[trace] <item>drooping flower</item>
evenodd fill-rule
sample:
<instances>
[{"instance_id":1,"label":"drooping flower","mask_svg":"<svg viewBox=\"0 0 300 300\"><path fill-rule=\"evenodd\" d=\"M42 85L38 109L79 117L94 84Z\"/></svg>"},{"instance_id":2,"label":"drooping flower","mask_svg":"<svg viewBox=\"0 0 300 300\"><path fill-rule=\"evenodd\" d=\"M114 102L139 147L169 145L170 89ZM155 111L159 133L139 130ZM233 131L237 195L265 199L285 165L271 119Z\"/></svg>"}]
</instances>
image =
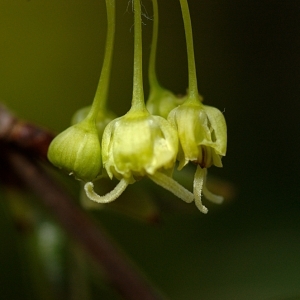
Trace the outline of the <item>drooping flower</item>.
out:
<instances>
[{"instance_id":1,"label":"drooping flower","mask_svg":"<svg viewBox=\"0 0 300 300\"><path fill-rule=\"evenodd\" d=\"M226 123L223 114L217 109L213 107L204 105L199 101L187 101L171 111L168 117L168 121L177 129L180 143L178 156L179 164L179 169L181 169L190 161L199 165L203 168L207 168L213 165L218 167L222 167L222 163L221 159L226 153L227 142Z\"/></svg>"},{"instance_id":2,"label":"drooping flower","mask_svg":"<svg viewBox=\"0 0 300 300\"><path fill-rule=\"evenodd\" d=\"M115 0L107 0L106 6L108 19L107 34L104 60L98 85L92 106L84 109L77 114L74 125L70 127L58 135L51 143L48 150L48 158L55 166L67 170L69 174L73 174L76 178L86 182L94 180L99 176L102 170L102 157L99 137L101 139L103 128L105 125L105 117L102 118L100 128L95 127L100 115L106 113L105 105L106 105L113 49L115 30Z\"/></svg>"},{"instance_id":3,"label":"drooping flower","mask_svg":"<svg viewBox=\"0 0 300 300\"><path fill-rule=\"evenodd\" d=\"M107 108L103 108L98 111L95 121L96 126L98 133L99 138L101 141L103 134L104 130L108 123L116 118L116 115L112 112L106 109ZM75 113L72 118L71 123L72 125L76 124L80 122L87 117L88 114L91 109L91 106L87 106L82 108L75 112Z\"/></svg>"},{"instance_id":4,"label":"drooping flower","mask_svg":"<svg viewBox=\"0 0 300 300\"><path fill-rule=\"evenodd\" d=\"M192 29L190 15L187 0L180 0L181 9L184 23L187 49L189 78L189 86L188 93L183 104L172 110L168 116L168 121L177 129L179 141L179 149L177 158L179 162L179 169L181 169L190 161L197 164L197 168L194 179L193 191L196 205L202 213L207 213L207 209L202 203L201 199L202 191L206 198L216 203L222 203L223 197L215 195L207 190L206 185L207 168L213 165L218 167L222 167L222 157L226 155L227 141L227 132L225 119L222 113L217 109L210 106L206 106L202 104L202 98L198 92L196 69L194 54Z\"/></svg>"},{"instance_id":5,"label":"drooping flower","mask_svg":"<svg viewBox=\"0 0 300 300\"><path fill-rule=\"evenodd\" d=\"M128 178L132 180L136 177L142 177L148 174L153 175L158 169L168 169L172 168L175 162L178 148L178 141L177 134L173 127L162 117L150 115L148 111L139 111L131 110L124 116L116 119L109 123L104 132L102 143L103 155L103 165L111 179L113 175L117 178Z\"/></svg>"},{"instance_id":6,"label":"drooping flower","mask_svg":"<svg viewBox=\"0 0 300 300\"><path fill-rule=\"evenodd\" d=\"M205 184L206 182L207 170L210 166L214 165L218 167L222 167L222 157L226 155L227 141L227 132L225 119L222 113L217 109L213 107L204 105L199 101L186 101L185 103L171 111L168 117L168 121L178 130L179 145L178 156L179 165L178 169L182 169L188 162L194 162L197 166L197 170L194 179L194 193L196 206L203 212L207 212L207 208L202 205L201 196L202 191L207 199L215 203L221 203L224 199L220 196L215 195L208 191Z\"/></svg>"},{"instance_id":7,"label":"drooping flower","mask_svg":"<svg viewBox=\"0 0 300 300\"><path fill-rule=\"evenodd\" d=\"M146 104L147 108L151 114L160 116L166 119L167 119L169 112L184 102L184 97L177 96L170 91L162 87L157 83L156 85L152 85L150 92L150 94Z\"/></svg>"},{"instance_id":8,"label":"drooping flower","mask_svg":"<svg viewBox=\"0 0 300 300\"><path fill-rule=\"evenodd\" d=\"M100 174L102 166L101 161L101 149L97 130L93 120L85 119L79 123L70 127L54 138L49 147L48 152L48 158L52 164L67 171L70 175L73 174L78 179L85 181L90 181L95 179Z\"/></svg>"}]
</instances>

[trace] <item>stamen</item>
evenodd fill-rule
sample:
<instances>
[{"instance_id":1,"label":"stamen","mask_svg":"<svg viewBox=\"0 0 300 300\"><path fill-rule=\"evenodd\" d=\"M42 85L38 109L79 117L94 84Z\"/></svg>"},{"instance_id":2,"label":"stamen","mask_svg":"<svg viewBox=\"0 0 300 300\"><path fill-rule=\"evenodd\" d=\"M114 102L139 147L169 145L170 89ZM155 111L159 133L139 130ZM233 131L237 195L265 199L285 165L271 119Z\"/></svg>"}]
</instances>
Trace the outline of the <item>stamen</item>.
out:
<instances>
[{"instance_id":1,"label":"stamen","mask_svg":"<svg viewBox=\"0 0 300 300\"><path fill-rule=\"evenodd\" d=\"M203 188L203 194L205 197L207 199L216 204L221 204L224 200L224 198L222 196L216 195L209 191L206 186L207 169L205 169Z\"/></svg>"},{"instance_id":2,"label":"stamen","mask_svg":"<svg viewBox=\"0 0 300 300\"><path fill-rule=\"evenodd\" d=\"M88 198L98 203L108 203L113 201L117 199L124 191L127 187L129 183L130 182L126 179L122 178L120 181L112 191L103 196L98 195L94 190L94 186L92 182L87 182L84 186L85 191Z\"/></svg>"},{"instance_id":3,"label":"stamen","mask_svg":"<svg viewBox=\"0 0 300 300\"><path fill-rule=\"evenodd\" d=\"M149 175L148 173L148 177L158 185L162 186L165 189L169 191L179 198L186 202L187 203L192 203L194 199L194 195L186 189L173 179L170 177L164 174L156 171L154 175Z\"/></svg>"},{"instance_id":4,"label":"stamen","mask_svg":"<svg viewBox=\"0 0 300 300\"><path fill-rule=\"evenodd\" d=\"M202 203L201 198L201 194L204 182L204 178L206 174L205 169L203 169L199 166L197 166L197 168L194 179L193 188L194 195L195 199L195 204L200 211L205 214L209 211L208 210Z\"/></svg>"}]
</instances>

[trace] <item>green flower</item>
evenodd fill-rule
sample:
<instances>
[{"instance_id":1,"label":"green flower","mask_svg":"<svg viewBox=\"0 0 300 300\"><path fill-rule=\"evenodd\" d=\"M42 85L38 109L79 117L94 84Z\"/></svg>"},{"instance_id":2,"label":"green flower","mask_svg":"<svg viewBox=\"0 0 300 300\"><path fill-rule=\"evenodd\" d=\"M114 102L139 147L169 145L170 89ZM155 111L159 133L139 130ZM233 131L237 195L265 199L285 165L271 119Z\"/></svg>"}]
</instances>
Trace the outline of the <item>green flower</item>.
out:
<instances>
[{"instance_id":1,"label":"green flower","mask_svg":"<svg viewBox=\"0 0 300 300\"><path fill-rule=\"evenodd\" d=\"M148 111L140 111L130 110L127 114L122 117L116 119L107 125L103 135L102 145L103 157L103 165L111 179L113 175L118 178L128 178L131 180L148 175L153 175L158 169L168 169L173 168L176 158L178 146L178 140L176 131L164 118L150 115Z\"/></svg>"},{"instance_id":2,"label":"green flower","mask_svg":"<svg viewBox=\"0 0 300 300\"><path fill-rule=\"evenodd\" d=\"M201 197L201 192L209 200L218 204L223 201L223 197L212 194L206 187L207 168L213 165L218 167L222 167L222 157L226 155L227 141L227 132L225 119L222 113L217 109L213 107L203 105L199 99L189 98L185 103L171 111L168 117L168 121L177 129L179 141L179 149L177 158L179 162L179 169L181 169L190 161L198 165L194 179L193 191L196 205L202 213L207 213L207 208L202 204Z\"/></svg>"},{"instance_id":3,"label":"green flower","mask_svg":"<svg viewBox=\"0 0 300 300\"><path fill-rule=\"evenodd\" d=\"M94 122L90 120L86 119L79 123L70 127L54 138L49 147L48 152L48 158L52 164L67 171L70 175L73 174L78 179L85 181L90 181L95 179L100 174L102 166L101 161L101 149L97 130Z\"/></svg>"},{"instance_id":4,"label":"green flower","mask_svg":"<svg viewBox=\"0 0 300 300\"><path fill-rule=\"evenodd\" d=\"M116 118L116 115L112 112L104 108L97 112L96 120L95 120L99 138L101 141L104 130L108 123ZM80 122L87 117L91 109L91 106L87 106L80 109L73 115L71 122L72 125L76 124Z\"/></svg>"},{"instance_id":5,"label":"green flower","mask_svg":"<svg viewBox=\"0 0 300 300\"><path fill-rule=\"evenodd\" d=\"M151 89L149 97L146 104L147 108L151 114L160 116L166 119L167 119L169 112L179 105L183 103L184 99L184 97L178 97L175 95L170 91L162 87L157 84L157 85L151 87Z\"/></svg>"},{"instance_id":6,"label":"green flower","mask_svg":"<svg viewBox=\"0 0 300 300\"><path fill-rule=\"evenodd\" d=\"M102 170L101 152L100 141L104 128L109 121L106 119L114 117L110 113L106 113L106 105L109 82L115 31L115 0L106 0L107 18L107 33L104 59L101 73L95 96L92 105L77 112L73 118L72 123L75 124L64 131L53 140L48 150L48 158L55 166L67 170L70 174L74 174L76 178L85 181L93 181L99 176Z\"/></svg>"},{"instance_id":7,"label":"green flower","mask_svg":"<svg viewBox=\"0 0 300 300\"><path fill-rule=\"evenodd\" d=\"M207 168L213 165L218 167L222 167L221 157L226 155L227 139L227 132L225 119L222 113L217 109L213 107L204 105L199 101L186 101L185 103L172 110L168 117L168 121L178 130L179 144L179 150L178 155L179 165L179 169L181 169L190 161L199 165L203 168Z\"/></svg>"}]
</instances>

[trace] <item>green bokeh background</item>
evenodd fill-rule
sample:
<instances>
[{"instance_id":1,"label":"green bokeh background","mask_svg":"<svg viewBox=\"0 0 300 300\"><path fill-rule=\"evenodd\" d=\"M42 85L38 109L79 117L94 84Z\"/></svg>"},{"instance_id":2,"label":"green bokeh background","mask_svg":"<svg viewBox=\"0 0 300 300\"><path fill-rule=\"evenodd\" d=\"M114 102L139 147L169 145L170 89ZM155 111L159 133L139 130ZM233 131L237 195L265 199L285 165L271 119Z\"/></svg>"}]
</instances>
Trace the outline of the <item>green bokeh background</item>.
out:
<instances>
[{"instance_id":1,"label":"green bokeh background","mask_svg":"<svg viewBox=\"0 0 300 300\"><path fill-rule=\"evenodd\" d=\"M215 106L224 112L228 126L228 152L223 169L212 169L209 173L231 182L237 190L236 198L218 209L208 203L209 215L198 213L192 215L166 214L162 226L153 227L110 212L101 212L99 218L108 230L149 277L171 299L197 299L212 300L235 299L300 299L300 244L299 149L300 13L300 1L220 1L189 1L193 25L199 89L207 104ZM92 102L98 81L102 63L106 30L105 2L101 0L72 1L68 0L0 0L0 99L21 117L57 131L67 128L74 111ZM163 85L177 93L184 93L187 86L187 67L184 34L178 1L159 1L161 25L159 35L157 71ZM120 115L129 110L132 90L133 38L133 15L128 1L117 1L117 30L109 102L109 107ZM150 47L152 21L144 18L144 39L145 71ZM9 277L19 281L16 263L11 266L7 286L13 282ZM6 247L15 248L12 243L3 243L0 260L5 261L8 255ZM152 17L151 0L143 0L148 16ZM1 229L1 240L10 240L5 230ZM145 79L145 93L149 89Z\"/></svg>"}]
</instances>

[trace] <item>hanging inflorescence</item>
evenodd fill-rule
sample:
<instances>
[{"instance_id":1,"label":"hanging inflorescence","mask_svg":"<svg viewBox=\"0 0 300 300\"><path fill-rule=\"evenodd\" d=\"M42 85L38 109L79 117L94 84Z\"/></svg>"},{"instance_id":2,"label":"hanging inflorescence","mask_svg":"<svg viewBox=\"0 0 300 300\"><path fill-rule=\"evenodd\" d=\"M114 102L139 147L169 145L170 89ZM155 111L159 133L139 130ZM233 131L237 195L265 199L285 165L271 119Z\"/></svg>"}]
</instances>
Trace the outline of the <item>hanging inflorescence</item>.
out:
<instances>
[{"instance_id":1,"label":"hanging inflorescence","mask_svg":"<svg viewBox=\"0 0 300 300\"><path fill-rule=\"evenodd\" d=\"M106 109L107 96L114 42L115 24L115 0L106 0L108 28L104 61L98 86L92 106L84 108L76 113L72 121L73 125L57 136L50 145L48 152L48 158L56 166L66 170L80 180L85 181L84 189L88 198L99 203L107 203L116 199L121 195L128 185L143 177L147 177L188 203L195 201L196 205L201 212L207 213L207 208L202 204L201 195L216 203L222 203L223 197L212 194L206 187L207 168L213 165L222 167L221 159L226 153L227 139L226 124L223 114L216 108L202 104L202 98L198 92L191 22L187 0L180 0L186 38L188 60L189 80L188 92L186 96L179 98L170 91L161 86L156 76L155 67L158 27L158 11L157 0L152 0L154 15L152 44L149 65L149 76L150 92L146 104L144 99L142 69L142 36L141 7L140 0L133 0L134 8L134 65L133 92L130 110L123 116L117 118L114 114ZM190 162L195 163L197 167L194 178L193 193L187 190L172 178L172 173L177 160L179 171ZM114 176L120 181L113 190L104 196L98 195L94 190L94 182L108 176L111 180Z\"/></svg>"}]
</instances>

